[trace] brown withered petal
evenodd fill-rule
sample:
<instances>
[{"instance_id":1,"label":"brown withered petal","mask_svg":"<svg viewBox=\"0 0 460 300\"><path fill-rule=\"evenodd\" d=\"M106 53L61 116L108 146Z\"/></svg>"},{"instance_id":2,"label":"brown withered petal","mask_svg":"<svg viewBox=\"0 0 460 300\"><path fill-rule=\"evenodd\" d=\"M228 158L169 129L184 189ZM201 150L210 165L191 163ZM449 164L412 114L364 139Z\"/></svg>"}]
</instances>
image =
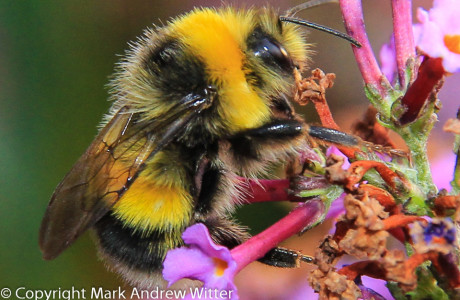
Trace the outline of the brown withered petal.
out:
<instances>
[{"instance_id":1,"label":"brown withered petal","mask_svg":"<svg viewBox=\"0 0 460 300\"><path fill-rule=\"evenodd\" d=\"M326 176L332 184L333 183L346 183L346 180L348 175L346 170L342 169L342 167L344 163L344 158L343 156L339 156L335 154L331 154L327 159L326 163L327 167L325 168L326 172Z\"/></svg>"},{"instance_id":2,"label":"brown withered petal","mask_svg":"<svg viewBox=\"0 0 460 300\"><path fill-rule=\"evenodd\" d=\"M388 146L392 148L396 148L394 144L391 140L389 136L389 129L385 128L381 124L377 122L377 110L374 106L370 105L361 120L355 122L352 126L352 133L362 138L363 140L384 146Z\"/></svg>"},{"instance_id":3,"label":"brown withered petal","mask_svg":"<svg viewBox=\"0 0 460 300\"><path fill-rule=\"evenodd\" d=\"M372 198L369 198L367 194L363 194L362 199L356 199L353 195L349 194L345 197L344 204L346 211L345 218L348 220L354 220L354 224L358 227L366 227L367 229L375 231L384 229L384 224L382 220L388 216L388 212L384 212L384 207L376 200Z\"/></svg>"},{"instance_id":4,"label":"brown withered petal","mask_svg":"<svg viewBox=\"0 0 460 300\"><path fill-rule=\"evenodd\" d=\"M325 74L321 69L316 69L312 71L312 76L306 78L302 78L297 81L297 92L295 96L295 101L301 105L306 105L310 101L315 102L319 101L321 102L325 102L325 97L326 89L330 88L333 86L336 75L332 73Z\"/></svg>"},{"instance_id":5,"label":"brown withered petal","mask_svg":"<svg viewBox=\"0 0 460 300\"><path fill-rule=\"evenodd\" d=\"M341 254L339 247L335 240L333 240L331 236L327 236L323 241L320 246L316 251L315 256L315 263L322 272L326 273L332 268L333 268Z\"/></svg>"},{"instance_id":6,"label":"brown withered petal","mask_svg":"<svg viewBox=\"0 0 460 300\"><path fill-rule=\"evenodd\" d=\"M356 230L349 230L343 239L339 243L340 248L348 254L353 256L359 259L372 259L372 260L381 258L386 251L386 241L389 235L388 231L370 231L365 228L361 227Z\"/></svg>"},{"instance_id":7,"label":"brown withered petal","mask_svg":"<svg viewBox=\"0 0 460 300\"><path fill-rule=\"evenodd\" d=\"M310 284L317 293L319 293L319 299L358 299L361 295L361 291L354 281L348 280L346 276L338 273L332 270L326 273L324 273L319 270L314 270L309 278Z\"/></svg>"},{"instance_id":8,"label":"brown withered petal","mask_svg":"<svg viewBox=\"0 0 460 300\"><path fill-rule=\"evenodd\" d=\"M444 125L443 128L444 131L460 135L460 121L459 119L455 119L451 118L453 119L448 119Z\"/></svg>"},{"instance_id":9,"label":"brown withered petal","mask_svg":"<svg viewBox=\"0 0 460 300\"><path fill-rule=\"evenodd\" d=\"M406 258L406 256L404 252L400 250L392 250L394 251L390 251L384 256L385 265L389 266L393 266L399 264L405 260Z\"/></svg>"},{"instance_id":10,"label":"brown withered petal","mask_svg":"<svg viewBox=\"0 0 460 300\"><path fill-rule=\"evenodd\" d=\"M453 213L455 221L460 223L460 195L447 195L439 193L441 194L434 200L434 208L435 212L438 217L443 217L447 215L451 215Z\"/></svg>"},{"instance_id":11,"label":"brown withered petal","mask_svg":"<svg viewBox=\"0 0 460 300\"><path fill-rule=\"evenodd\" d=\"M408 263L407 259L403 251L399 250L391 250L393 251L388 251L384 258L381 261L386 272L387 270L386 279L391 281L395 281L401 284L404 290L412 290L415 286L417 282L417 277L415 272L415 268L422 262L414 264Z\"/></svg>"}]
</instances>

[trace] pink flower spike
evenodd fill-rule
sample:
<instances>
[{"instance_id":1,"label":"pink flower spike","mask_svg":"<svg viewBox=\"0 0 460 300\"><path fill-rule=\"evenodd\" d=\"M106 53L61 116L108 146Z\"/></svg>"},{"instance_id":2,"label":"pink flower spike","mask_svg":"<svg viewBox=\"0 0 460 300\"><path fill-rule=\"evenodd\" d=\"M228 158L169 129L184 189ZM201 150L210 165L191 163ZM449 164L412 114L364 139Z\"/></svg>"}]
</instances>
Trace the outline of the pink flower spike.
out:
<instances>
[{"instance_id":1,"label":"pink flower spike","mask_svg":"<svg viewBox=\"0 0 460 300\"><path fill-rule=\"evenodd\" d=\"M227 291L230 299L238 299L237 290L233 281L235 274L250 263L262 257L270 250L275 247L282 241L305 228L313 225L320 220L324 213L324 204L319 200L312 200L304 204L301 204L288 215L261 233L251 238L241 245L236 247L231 251L226 247L217 245L213 242L205 225L199 223L191 226L185 230L182 236L184 242L189 247L181 247L168 251L163 266L163 276L170 286L179 280L185 278L203 281L203 289Z\"/></svg>"},{"instance_id":2,"label":"pink flower spike","mask_svg":"<svg viewBox=\"0 0 460 300\"><path fill-rule=\"evenodd\" d=\"M233 281L236 271L237 264L233 259L228 248L218 245L213 242L205 225L198 223L187 228L182 235L183 240L190 247L182 247L168 251L164 262L163 277L169 282L169 286L181 279L186 278L199 280L204 283L203 288L211 289L226 290L231 297L228 299L238 299L237 291Z\"/></svg>"},{"instance_id":3,"label":"pink flower spike","mask_svg":"<svg viewBox=\"0 0 460 300\"><path fill-rule=\"evenodd\" d=\"M347 33L361 43L362 47L360 48L353 46L353 51L357 62L365 83L372 86L377 89L382 97L386 95L386 92L381 83L382 80L386 80L379 67L373 52L365 30L361 1L359 0L340 0L340 5ZM388 87L389 83L387 83Z\"/></svg>"},{"instance_id":4,"label":"pink flower spike","mask_svg":"<svg viewBox=\"0 0 460 300\"><path fill-rule=\"evenodd\" d=\"M405 82L406 66L409 59L415 58L415 52L414 39L412 27L412 17L411 0L392 0L392 7L395 49L399 80L401 87L405 87L410 82ZM415 77L415 74L411 75ZM411 81L414 78L410 78Z\"/></svg>"},{"instance_id":5,"label":"pink flower spike","mask_svg":"<svg viewBox=\"0 0 460 300\"><path fill-rule=\"evenodd\" d=\"M237 203L257 203L261 202L284 201L296 201L295 197L288 194L288 190L290 186L290 179L248 179L240 177L241 178L237 178L242 182L241 187L245 190L243 194L242 192L243 199L236 198L235 201Z\"/></svg>"},{"instance_id":6,"label":"pink flower spike","mask_svg":"<svg viewBox=\"0 0 460 300\"><path fill-rule=\"evenodd\" d=\"M323 217L325 208L323 202L319 200L311 200L303 204L300 205L279 221L274 224L267 229L240 245L231 250L232 255L238 265L237 272L239 271L250 263L262 257L270 250L286 239L295 234L300 232L304 229L317 223Z\"/></svg>"},{"instance_id":7,"label":"pink flower spike","mask_svg":"<svg viewBox=\"0 0 460 300\"><path fill-rule=\"evenodd\" d=\"M295 202L305 202L306 199L300 196L296 196L298 192L324 188L328 188L330 185L324 177L304 177L300 176L298 177L294 177L290 179L252 179L238 178L242 183L241 185L243 190L242 197L234 200L236 204L247 204L251 203L288 201Z\"/></svg>"},{"instance_id":8,"label":"pink flower spike","mask_svg":"<svg viewBox=\"0 0 460 300\"><path fill-rule=\"evenodd\" d=\"M421 24L416 24L414 29L416 45L423 53L432 58L442 58L442 64L445 71L452 73L460 71L460 6L457 0L435 0L432 8L428 12L420 8L417 13L417 17Z\"/></svg>"}]
</instances>

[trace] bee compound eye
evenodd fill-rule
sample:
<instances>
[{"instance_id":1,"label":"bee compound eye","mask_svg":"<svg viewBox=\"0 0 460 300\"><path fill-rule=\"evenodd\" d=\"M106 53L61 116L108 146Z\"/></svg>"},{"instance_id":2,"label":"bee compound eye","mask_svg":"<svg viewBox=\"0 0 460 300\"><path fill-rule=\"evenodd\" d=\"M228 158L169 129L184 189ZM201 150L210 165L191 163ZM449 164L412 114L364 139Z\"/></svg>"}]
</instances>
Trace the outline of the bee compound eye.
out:
<instances>
[{"instance_id":1,"label":"bee compound eye","mask_svg":"<svg viewBox=\"0 0 460 300\"><path fill-rule=\"evenodd\" d=\"M293 63L287 51L281 44L274 40L266 37L259 39L254 48L254 54L256 57L260 57L263 61L269 65L276 66L280 68L285 71L291 71L293 67Z\"/></svg>"}]
</instances>

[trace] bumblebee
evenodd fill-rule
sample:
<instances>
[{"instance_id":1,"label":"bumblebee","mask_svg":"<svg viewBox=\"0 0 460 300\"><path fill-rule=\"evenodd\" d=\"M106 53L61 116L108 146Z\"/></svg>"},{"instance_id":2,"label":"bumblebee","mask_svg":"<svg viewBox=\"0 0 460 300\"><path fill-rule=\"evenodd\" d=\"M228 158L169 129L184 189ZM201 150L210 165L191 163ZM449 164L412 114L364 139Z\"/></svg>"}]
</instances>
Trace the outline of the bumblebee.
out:
<instances>
[{"instance_id":1,"label":"bumblebee","mask_svg":"<svg viewBox=\"0 0 460 300\"><path fill-rule=\"evenodd\" d=\"M133 285L145 288L166 285L161 275L162 265L167 251L183 245L181 234L189 226L198 222L205 224L216 243L232 248L248 239L248 233L228 216L242 190L236 175L255 178L274 162L293 160L306 145L306 135L312 134L312 129L295 113L286 97L294 85L294 71L303 71L309 59L309 46L299 26L288 22L271 9L249 10L198 8L169 22L165 27L148 30L131 48L118 66L110 90L113 104L103 121L99 133L89 147L57 187L48 206L40 228L39 243L44 259L54 259L89 228L94 231L100 255L112 269ZM277 262L277 256L286 252L274 249L261 261L274 265L290 266L289 262Z\"/></svg>"}]
</instances>

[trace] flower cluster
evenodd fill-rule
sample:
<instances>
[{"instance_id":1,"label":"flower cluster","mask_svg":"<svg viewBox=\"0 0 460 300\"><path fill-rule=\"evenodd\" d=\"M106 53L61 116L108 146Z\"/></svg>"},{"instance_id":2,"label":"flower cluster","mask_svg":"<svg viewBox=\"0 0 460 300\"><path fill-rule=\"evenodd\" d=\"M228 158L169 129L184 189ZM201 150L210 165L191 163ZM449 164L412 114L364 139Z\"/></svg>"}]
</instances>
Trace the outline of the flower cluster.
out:
<instances>
[{"instance_id":1,"label":"flower cluster","mask_svg":"<svg viewBox=\"0 0 460 300\"><path fill-rule=\"evenodd\" d=\"M457 0L435 0L433 8L427 11L419 7L417 14L420 24L415 24L413 28L414 32L415 41L418 48L425 56L433 58L442 58L442 66L445 71L452 73L460 71L460 21L458 17L460 13L460 7Z\"/></svg>"},{"instance_id":2,"label":"flower cluster","mask_svg":"<svg viewBox=\"0 0 460 300\"><path fill-rule=\"evenodd\" d=\"M190 247L186 248L180 248L169 251L164 262L164 269L163 276L168 281L170 286L180 279L185 278L199 280L205 283L203 288L224 290L228 291L229 299L239 299L233 281L236 271L237 264L231 255L230 250L223 246L217 245L213 242L205 225L199 223L188 228L182 235L183 241Z\"/></svg>"},{"instance_id":3,"label":"flower cluster","mask_svg":"<svg viewBox=\"0 0 460 300\"><path fill-rule=\"evenodd\" d=\"M282 241L295 233L304 232L328 218L336 219L331 234L323 239L313 259L298 252L286 249L296 260L294 266L303 261L312 263L316 266L307 280L320 299L386 299L371 286L365 286L363 277L371 277L386 282L387 292L397 299L452 299L460 297L459 247L456 230L460 219L460 115L449 121L445 128L457 136L453 151L457 154L455 170L451 182L451 191L439 190L433 181L426 151L428 137L437 119L436 114L440 108L438 93L446 76L460 71L460 9L457 0L434 0L434 7L427 11L419 8L417 15L419 24L412 25L411 0L392 0L394 33L391 43L381 50L382 68L378 65L365 31L360 0L339 0L347 32L362 44L360 48L353 46L354 54L364 80L366 93L372 105L364 119L355 123L355 134L363 139L352 145L339 145L328 149L312 140L311 147L298 155L303 171L291 174L291 178L279 180L252 180L241 178L252 192L246 202L282 201L303 202L288 215L263 232L232 249L217 245L212 241L204 224L197 224L187 229L183 234L184 247L170 251L165 259L163 276L171 284L184 278L202 281L203 288L228 290L233 300L239 298L233 279L237 273L251 262L261 258ZM315 69L311 77L303 78L297 73L295 100L301 105L313 102L323 126L339 130L329 110L325 95L328 88L332 87L335 76ZM388 135L390 130L399 135L407 145L408 151L397 150ZM345 256L348 261L346 265L338 265Z\"/></svg>"}]
</instances>

